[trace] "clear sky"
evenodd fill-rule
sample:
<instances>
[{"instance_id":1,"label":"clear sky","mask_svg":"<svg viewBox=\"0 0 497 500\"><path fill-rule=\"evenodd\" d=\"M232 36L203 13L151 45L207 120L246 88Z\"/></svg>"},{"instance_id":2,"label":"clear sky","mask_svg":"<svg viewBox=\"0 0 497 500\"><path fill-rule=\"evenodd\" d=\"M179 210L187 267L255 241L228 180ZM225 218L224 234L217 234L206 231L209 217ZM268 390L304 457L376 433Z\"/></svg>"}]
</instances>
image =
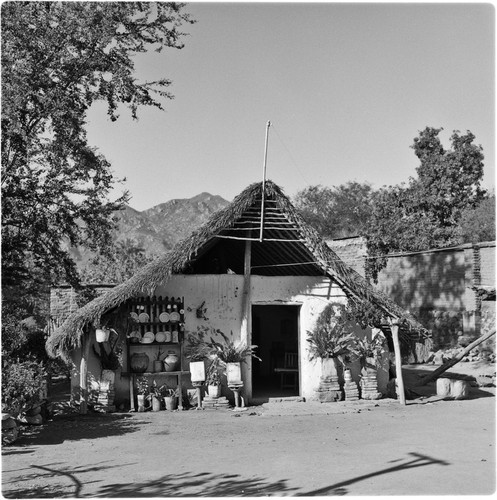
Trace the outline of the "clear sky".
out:
<instances>
[{"instance_id":1,"label":"clear sky","mask_svg":"<svg viewBox=\"0 0 497 500\"><path fill-rule=\"evenodd\" d=\"M108 121L104 104L96 104L89 112L88 140L111 161L116 176L128 178L125 185L132 195L130 205L140 211L174 198L188 198L205 191L230 200L252 182L261 181L266 123L270 119L267 177L280 185L289 196L309 185L335 186L351 180L370 183L375 187L403 182L414 175L418 163L410 144L424 126L443 127L442 140L447 149L452 130L472 131L485 153L485 188L494 186L495 150L494 44L495 14L493 4L461 4L253 3L191 3L186 8L198 22L184 29L189 33L183 50L168 49L135 57L138 79L170 78L175 99L165 102L165 113L152 108L139 110L139 121L133 121L124 109L117 123Z\"/></svg>"}]
</instances>

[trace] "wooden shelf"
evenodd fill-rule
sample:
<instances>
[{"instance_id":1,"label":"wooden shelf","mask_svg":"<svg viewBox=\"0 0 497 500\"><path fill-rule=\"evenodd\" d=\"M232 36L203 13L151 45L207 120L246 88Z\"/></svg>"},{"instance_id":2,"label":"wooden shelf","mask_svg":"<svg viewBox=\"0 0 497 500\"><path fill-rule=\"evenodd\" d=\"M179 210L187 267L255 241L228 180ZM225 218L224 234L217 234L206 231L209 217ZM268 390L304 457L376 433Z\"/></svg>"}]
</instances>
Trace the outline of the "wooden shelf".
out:
<instances>
[{"instance_id":1,"label":"wooden shelf","mask_svg":"<svg viewBox=\"0 0 497 500\"><path fill-rule=\"evenodd\" d=\"M159 342L153 341L155 342L148 343L144 343L136 342L138 343L128 342L129 347L138 347L149 346L166 345L179 346L181 342Z\"/></svg>"},{"instance_id":2,"label":"wooden shelf","mask_svg":"<svg viewBox=\"0 0 497 500\"><path fill-rule=\"evenodd\" d=\"M122 377L123 376L129 376L134 375L138 376L159 375L174 375L174 376L190 374L190 371L172 371L168 372L164 371L162 372L140 372L142 373L134 372L121 372Z\"/></svg>"}]
</instances>

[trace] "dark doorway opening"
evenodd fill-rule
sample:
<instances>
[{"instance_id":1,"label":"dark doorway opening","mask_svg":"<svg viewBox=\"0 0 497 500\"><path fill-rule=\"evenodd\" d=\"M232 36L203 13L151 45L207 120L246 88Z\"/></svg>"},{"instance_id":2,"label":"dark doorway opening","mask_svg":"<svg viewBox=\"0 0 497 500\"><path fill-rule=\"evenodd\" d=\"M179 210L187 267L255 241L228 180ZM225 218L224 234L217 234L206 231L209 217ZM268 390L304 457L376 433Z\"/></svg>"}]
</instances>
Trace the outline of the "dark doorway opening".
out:
<instances>
[{"instance_id":1,"label":"dark doorway opening","mask_svg":"<svg viewBox=\"0 0 497 500\"><path fill-rule=\"evenodd\" d=\"M262 361L253 360L252 367L252 398L262 402L270 397L282 397L299 395L300 390L299 363L299 316L300 306L292 305L253 305L252 310L252 343L258 346L257 352ZM285 371L280 369L289 366Z\"/></svg>"}]
</instances>

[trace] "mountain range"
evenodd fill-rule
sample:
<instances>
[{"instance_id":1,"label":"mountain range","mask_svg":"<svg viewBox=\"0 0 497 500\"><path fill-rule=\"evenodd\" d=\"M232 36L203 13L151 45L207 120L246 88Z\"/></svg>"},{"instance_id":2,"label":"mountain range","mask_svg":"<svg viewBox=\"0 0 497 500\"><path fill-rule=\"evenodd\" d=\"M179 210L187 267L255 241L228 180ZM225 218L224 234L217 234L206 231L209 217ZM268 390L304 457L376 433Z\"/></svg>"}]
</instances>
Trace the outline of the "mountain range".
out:
<instances>
[{"instance_id":1,"label":"mountain range","mask_svg":"<svg viewBox=\"0 0 497 500\"><path fill-rule=\"evenodd\" d=\"M118 219L118 227L114 234L114 242L129 240L136 246L144 249L147 255L160 255L169 250L178 242L189 235L193 230L205 223L212 214L228 205L228 201L219 196L204 192L191 198L185 199L174 199L140 212L129 206L115 213ZM86 263L92 256L91 252L80 248L76 249L72 248L72 253L76 261L80 264Z\"/></svg>"}]
</instances>

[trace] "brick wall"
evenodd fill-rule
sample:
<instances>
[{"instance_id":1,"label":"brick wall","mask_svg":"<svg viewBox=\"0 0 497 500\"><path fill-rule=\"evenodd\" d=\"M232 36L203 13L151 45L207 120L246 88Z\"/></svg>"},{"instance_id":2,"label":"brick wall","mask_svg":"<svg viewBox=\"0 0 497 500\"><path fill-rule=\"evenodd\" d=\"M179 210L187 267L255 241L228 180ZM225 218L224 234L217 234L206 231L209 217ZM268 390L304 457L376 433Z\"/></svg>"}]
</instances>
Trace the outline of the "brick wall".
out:
<instances>
[{"instance_id":1,"label":"brick wall","mask_svg":"<svg viewBox=\"0 0 497 500\"><path fill-rule=\"evenodd\" d=\"M481 330L481 302L472 288L480 286L495 288L495 241L475 244L469 244L447 249L440 249L392 255L388 259L387 267L379 273L377 287L398 304L418 317L425 326L433 331L436 345L454 345L457 341L457 337L463 333L474 337L479 335ZM364 276L364 264L366 256L366 240L360 237L329 241L328 245L347 263Z\"/></svg>"}]
</instances>

